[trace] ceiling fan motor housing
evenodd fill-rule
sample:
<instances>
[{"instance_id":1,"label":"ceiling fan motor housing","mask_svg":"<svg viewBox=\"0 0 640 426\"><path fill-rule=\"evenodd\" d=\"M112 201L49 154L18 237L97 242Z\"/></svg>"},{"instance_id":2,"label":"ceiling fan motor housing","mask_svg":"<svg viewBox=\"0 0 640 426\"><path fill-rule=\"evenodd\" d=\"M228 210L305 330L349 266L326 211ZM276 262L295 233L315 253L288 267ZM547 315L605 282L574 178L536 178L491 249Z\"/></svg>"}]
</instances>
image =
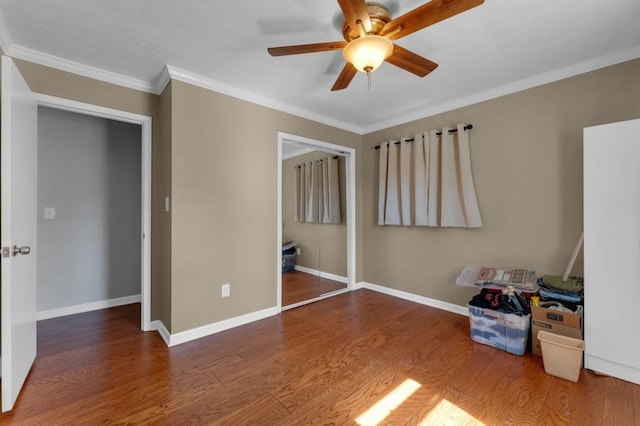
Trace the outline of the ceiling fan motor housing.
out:
<instances>
[{"instance_id":1,"label":"ceiling fan motor housing","mask_svg":"<svg viewBox=\"0 0 640 426\"><path fill-rule=\"evenodd\" d=\"M384 26L391 20L391 16L386 6L383 4L375 2L367 2L367 10L370 17L372 27L369 34L376 35L380 34ZM358 28L351 28L346 19L343 25L343 37L348 42L360 37L360 33Z\"/></svg>"}]
</instances>

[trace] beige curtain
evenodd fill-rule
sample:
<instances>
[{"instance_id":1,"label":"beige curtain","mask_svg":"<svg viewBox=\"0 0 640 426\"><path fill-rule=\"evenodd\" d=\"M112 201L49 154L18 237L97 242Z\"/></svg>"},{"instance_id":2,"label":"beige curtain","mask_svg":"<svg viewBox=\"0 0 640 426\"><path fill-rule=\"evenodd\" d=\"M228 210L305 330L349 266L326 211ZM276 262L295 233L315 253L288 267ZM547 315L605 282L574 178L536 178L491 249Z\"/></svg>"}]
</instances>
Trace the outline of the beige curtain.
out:
<instances>
[{"instance_id":1,"label":"beige curtain","mask_svg":"<svg viewBox=\"0 0 640 426\"><path fill-rule=\"evenodd\" d=\"M314 223L341 223L339 164L338 158L325 157L319 160L310 160L295 167L296 189L295 211L294 216L296 221Z\"/></svg>"},{"instance_id":2,"label":"beige curtain","mask_svg":"<svg viewBox=\"0 0 640 426\"><path fill-rule=\"evenodd\" d=\"M465 227L472 228L481 227L482 223L476 197L472 174L468 133L464 128L464 124L459 124L456 132L450 132L451 128L443 128L440 137L435 130L415 135L412 142L405 139L381 144L379 162L378 225L391 225L449 227Z\"/></svg>"},{"instance_id":3,"label":"beige curtain","mask_svg":"<svg viewBox=\"0 0 640 426\"><path fill-rule=\"evenodd\" d=\"M323 171L322 175L323 179L323 196L324 200L323 207L323 223L341 223L340 192L339 167L339 158L327 158L322 161Z\"/></svg>"}]
</instances>

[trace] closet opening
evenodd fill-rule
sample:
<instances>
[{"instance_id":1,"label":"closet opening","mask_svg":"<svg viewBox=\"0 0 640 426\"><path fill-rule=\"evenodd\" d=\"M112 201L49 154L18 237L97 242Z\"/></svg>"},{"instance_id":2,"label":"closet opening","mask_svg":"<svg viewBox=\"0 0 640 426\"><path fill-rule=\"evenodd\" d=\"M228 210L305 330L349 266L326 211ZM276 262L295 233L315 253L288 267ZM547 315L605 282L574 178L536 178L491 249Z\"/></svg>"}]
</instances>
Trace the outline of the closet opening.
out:
<instances>
[{"instance_id":1,"label":"closet opening","mask_svg":"<svg viewBox=\"0 0 640 426\"><path fill-rule=\"evenodd\" d=\"M355 150L344 146L279 132L278 139L277 261L277 306L282 310L289 309L349 291L353 288L355 274Z\"/></svg>"}]
</instances>

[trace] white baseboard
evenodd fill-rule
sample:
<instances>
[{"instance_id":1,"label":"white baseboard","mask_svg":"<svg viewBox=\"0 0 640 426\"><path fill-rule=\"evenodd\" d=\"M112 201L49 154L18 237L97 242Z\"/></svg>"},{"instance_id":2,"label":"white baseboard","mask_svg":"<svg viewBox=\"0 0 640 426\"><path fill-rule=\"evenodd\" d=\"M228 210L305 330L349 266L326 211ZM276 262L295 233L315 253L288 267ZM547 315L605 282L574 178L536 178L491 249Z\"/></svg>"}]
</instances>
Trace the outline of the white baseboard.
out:
<instances>
[{"instance_id":1,"label":"white baseboard","mask_svg":"<svg viewBox=\"0 0 640 426\"><path fill-rule=\"evenodd\" d=\"M171 347L256 321L279 314L280 310L276 306L259 311L253 312L174 334L170 333L161 320L150 321L150 330L158 332L167 346ZM468 316L468 308L442 301L362 281L353 284L350 290L367 289L440 309L462 315ZM134 303L141 303L141 295L134 295L125 297L83 304L37 312L37 320L42 320ZM323 277L338 281L347 283L346 277L342 277L331 274L321 273ZM295 265L297 270L318 275L319 271Z\"/></svg>"},{"instance_id":2,"label":"white baseboard","mask_svg":"<svg viewBox=\"0 0 640 426\"><path fill-rule=\"evenodd\" d=\"M70 306L42 311L38 311L36 314L37 321L53 318L92 311L141 302L141 294L112 299Z\"/></svg>"},{"instance_id":3,"label":"white baseboard","mask_svg":"<svg viewBox=\"0 0 640 426\"><path fill-rule=\"evenodd\" d=\"M214 334L223 331L240 326L269 317L281 313L277 307L272 307L263 310L249 313L225 320L173 334L168 333L168 347L177 345ZM163 335L163 339L167 342L167 338ZM158 330L162 334L162 330Z\"/></svg>"},{"instance_id":4,"label":"white baseboard","mask_svg":"<svg viewBox=\"0 0 640 426\"><path fill-rule=\"evenodd\" d=\"M150 322L150 330L148 331L157 331L160 335L164 341L167 346L170 346L170 338L171 336L169 332L162 321L160 320L155 320Z\"/></svg>"},{"instance_id":5,"label":"white baseboard","mask_svg":"<svg viewBox=\"0 0 640 426\"><path fill-rule=\"evenodd\" d=\"M366 283L361 281L361 282L354 283L351 288L351 290L356 290L364 288Z\"/></svg>"},{"instance_id":6,"label":"white baseboard","mask_svg":"<svg viewBox=\"0 0 640 426\"><path fill-rule=\"evenodd\" d=\"M282 307L282 311L290 310L291 309L308 304L322 300L331 297L351 291L351 289L345 288L323 294L321 296L314 298L305 300L301 302L296 303Z\"/></svg>"},{"instance_id":7,"label":"white baseboard","mask_svg":"<svg viewBox=\"0 0 640 426\"><path fill-rule=\"evenodd\" d=\"M592 370L600 374L604 374L640 385L640 369L621 364L585 353L584 358L584 368Z\"/></svg>"},{"instance_id":8,"label":"white baseboard","mask_svg":"<svg viewBox=\"0 0 640 426\"><path fill-rule=\"evenodd\" d=\"M467 316L469 315L468 308L466 307L418 295L370 283L366 282L361 282L356 284L356 288L364 288L418 303L462 315Z\"/></svg>"},{"instance_id":9,"label":"white baseboard","mask_svg":"<svg viewBox=\"0 0 640 426\"><path fill-rule=\"evenodd\" d=\"M298 265L295 265L295 270L317 276L335 281L341 282L347 284L348 281L347 277L340 276L335 274L324 272L310 268Z\"/></svg>"}]
</instances>

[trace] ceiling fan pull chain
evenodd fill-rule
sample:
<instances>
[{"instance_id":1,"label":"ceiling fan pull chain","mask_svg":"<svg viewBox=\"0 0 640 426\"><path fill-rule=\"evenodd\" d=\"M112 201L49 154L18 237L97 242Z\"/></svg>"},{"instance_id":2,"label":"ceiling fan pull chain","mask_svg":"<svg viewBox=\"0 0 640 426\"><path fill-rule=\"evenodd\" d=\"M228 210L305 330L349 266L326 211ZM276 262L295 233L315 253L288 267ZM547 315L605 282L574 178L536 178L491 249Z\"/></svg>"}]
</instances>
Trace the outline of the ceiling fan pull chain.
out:
<instances>
[{"instance_id":1,"label":"ceiling fan pull chain","mask_svg":"<svg viewBox=\"0 0 640 426\"><path fill-rule=\"evenodd\" d=\"M367 74L368 86L368 90L370 90L371 86L371 71L367 71L366 74Z\"/></svg>"}]
</instances>

